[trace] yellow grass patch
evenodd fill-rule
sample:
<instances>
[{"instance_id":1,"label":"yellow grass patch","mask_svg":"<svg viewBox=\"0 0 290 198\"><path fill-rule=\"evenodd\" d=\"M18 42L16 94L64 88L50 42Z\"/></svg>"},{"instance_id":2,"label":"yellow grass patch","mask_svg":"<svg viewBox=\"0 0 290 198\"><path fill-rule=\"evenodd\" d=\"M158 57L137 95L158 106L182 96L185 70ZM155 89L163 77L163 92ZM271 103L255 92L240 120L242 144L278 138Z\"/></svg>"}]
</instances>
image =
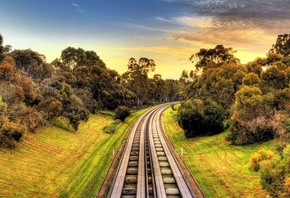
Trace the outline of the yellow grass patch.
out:
<instances>
[{"instance_id":1,"label":"yellow grass patch","mask_svg":"<svg viewBox=\"0 0 290 198\"><path fill-rule=\"evenodd\" d=\"M36 134L28 134L16 150L0 150L0 197L57 197L61 196L84 197L92 197L96 194L100 186L113 159L112 152L113 149L118 149L126 133L126 129L130 123L125 123L120 126L122 129L111 135L103 132L102 128L110 123L114 120L109 116L99 114L97 115L91 115L89 121L81 124L77 132L70 132L53 126L49 126L38 130Z\"/></svg>"}]
</instances>

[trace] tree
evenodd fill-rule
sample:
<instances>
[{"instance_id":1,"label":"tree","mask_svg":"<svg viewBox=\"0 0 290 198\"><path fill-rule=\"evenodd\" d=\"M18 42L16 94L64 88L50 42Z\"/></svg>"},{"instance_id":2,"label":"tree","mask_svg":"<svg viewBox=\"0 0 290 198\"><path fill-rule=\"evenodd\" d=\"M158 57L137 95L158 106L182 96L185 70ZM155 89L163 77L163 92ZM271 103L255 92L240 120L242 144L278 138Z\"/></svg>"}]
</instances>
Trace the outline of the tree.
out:
<instances>
[{"instance_id":1,"label":"tree","mask_svg":"<svg viewBox=\"0 0 290 198\"><path fill-rule=\"evenodd\" d=\"M243 86L236 94L236 98L234 106L235 110L232 117L233 120L241 120L248 121L253 119L263 114L268 115L265 113L267 113L265 109L263 107L263 100L262 91L257 87L253 87Z\"/></svg>"},{"instance_id":2,"label":"tree","mask_svg":"<svg viewBox=\"0 0 290 198\"><path fill-rule=\"evenodd\" d=\"M166 97L167 101L174 101L179 100L179 99L178 95L181 88L181 86L179 86L179 82L176 80L171 79L167 79L165 80L166 90L165 88L166 92Z\"/></svg>"},{"instance_id":3,"label":"tree","mask_svg":"<svg viewBox=\"0 0 290 198\"><path fill-rule=\"evenodd\" d=\"M142 59L141 57L137 63L137 60L133 58L129 58L128 67L128 71L122 75L122 83L126 88L130 90L136 94L138 98L138 102L137 105L142 105L148 98L149 82L148 78L148 74L150 71L154 71L156 66L154 60L142 57Z\"/></svg>"},{"instance_id":4,"label":"tree","mask_svg":"<svg viewBox=\"0 0 290 198\"><path fill-rule=\"evenodd\" d=\"M196 69L205 69L213 67L216 67L223 64L224 63L232 63L239 64L240 61L234 55L235 52L237 51L232 48L226 48L222 45L217 45L215 48L211 49L200 49L200 51L190 56L192 57L188 58L191 60L189 61L195 62L195 59L197 59L197 61L195 65Z\"/></svg>"},{"instance_id":5,"label":"tree","mask_svg":"<svg viewBox=\"0 0 290 198\"><path fill-rule=\"evenodd\" d=\"M5 52L4 54L5 50L3 46L3 38L1 34L0 35L0 62L4 60L5 56Z\"/></svg>"},{"instance_id":6,"label":"tree","mask_svg":"<svg viewBox=\"0 0 290 198\"><path fill-rule=\"evenodd\" d=\"M7 112L7 105L2 99L2 97L0 93L0 122L1 124L1 120L6 116Z\"/></svg>"},{"instance_id":7,"label":"tree","mask_svg":"<svg viewBox=\"0 0 290 198\"><path fill-rule=\"evenodd\" d=\"M242 87L236 94L236 100L233 109L234 109L233 114L231 118L232 122L231 132L227 138L230 141L234 144L242 145L265 141L271 139L273 139L277 129L276 123L272 113L272 105L274 98L272 94L263 95L262 91L257 87L242 86Z\"/></svg>"},{"instance_id":8,"label":"tree","mask_svg":"<svg viewBox=\"0 0 290 198\"><path fill-rule=\"evenodd\" d=\"M56 98L49 96L51 97L44 98L38 105L38 110L41 111L45 112L47 119L51 120L52 119L57 117L61 114L62 110L62 103L58 100Z\"/></svg>"},{"instance_id":9,"label":"tree","mask_svg":"<svg viewBox=\"0 0 290 198\"><path fill-rule=\"evenodd\" d=\"M65 65L66 65L72 70L73 70L77 67L81 66L85 66L89 67L96 66L103 68L106 68L106 65L94 51L85 51L85 50L81 48L77 48L69 47L65 49L64 49L61 54L61 59Z\"/></svg>"},{"instance_id":10,"label":"tree","mask_svg":"<svg viewBox=\"0 0 290 198\"><path fill-rule=\"evenodd\" d=\"M79 89L74 89L74 92L78 98L80 98L85 107L89 112L93 114L97 113L97 110L100 108L98 102L93 98L93 94L91 90L90 89L86 89L78 88Z\"/></svg>"},{"instance_id":11,"label":"tree","mask_svg":"<svg viewBox=\"0 0 290 198\"><path fill-rule=\"evenodd\" d=\"M16 77L17 76L15 72L15 64L14 60L10 57L9 57L5 59L0 62L0 82L3 81L11 81L9 82L13 81Z\"/></svg>"},{"instance_id":12,"label":"tree","mask_svg":"<svg viewBox=\"0 0 290 198\"><path fill-rule=\"evenodd\" d=\"M155 74L152 79L149 79L149 85L148 96L148 100L154 102L152 103L157 102L165 101L167 100L166 95L166 87L167 89L165 82L160 74Z\"/></svg>"},{"instance_id":13,"label":"tree","mask_svg":"<svg viewBox=\"0 0 290 198\"><path fill-rule=\"evenodd\" d=\"M267 59L267 64L264 66L270 66L274 64L274 63L282 60L283 58L283 56L279 54L273 53L269 53L268 55L267 53L267 57L266 61Z\"/></svg>"},{"instance_id":14,"label":"tree","mask_svg":"<svg viewBox=\"0 0 290 198\"><path fill-rule=\"evenodd\" d=\"M290 56L290 34L285 34L281 35L278 35L278 37L275 44L274 43L272 47L269 51L268 54L273 53L281 55L284 57L286 57Z\"/></svg>"},{"instance_id":15,"label":"tree","mask_svg":"<svg viewBox=\"0 0 290 198\"><path fill-rule=\"evenodd\" d=\"M80 123L80 121L87 121L89 117L88 111L84 108L82 103L81 100L74 95L70 95L68 99L63 101L63 110L61 115L65 117L69 120L69 123L73 128L76 132L78 129L78 127Z\"/></svg>"},{"instance_id":16,"label":"tree","mask_svg":"<svg viewBox=\"0 0 290 198\"><path fill-rule=\"evenodd\" d=\"M199 76L197 80L192 82L192 83L189 87L189 91L188 95L195 98L199 98L205 101L209 99L215 102L210 104L217 104L221 107L220 111L227 117L231 116L230 115L230 109L235 100L235 93L238 89L242 82L242 79L245 74L245 69L241 66L233 64L225 64L217 68L210 68L206 70Z\"/></svg>"},{"instance_id":17,"label":"tree","mask_svg":"<svg viewBox=\"0 0 290 198\"><path fill-rule=\"evenodd\" d=\"M278 69L278 67L276 66L270 66L266 71L262 72L261 77L262 81L263 79L263 84L269 89L275 91L286 88L288 85L288 81L286 72L282 70Z\"/></svg>"},{"instance_id":18,"label":"tree","mask_svg":"<svg viewBox=\"0 0 290 198\"><path fill-rule=\"evenodd\" d=\"M246 63L247 73L254 73L258 75L259 77L262 71L262 66L265 66L267 64L267 60L266 59L258 58L254 61L253 62L249 62L247 65Z\"/></svg>"},{"instance_id":19,"label":"tree","mask_svg":"<svg viewBox=\"0 0 290 198\"><path fill-rule=\"evenodd\" d=\"M47 62L46 64L46 60L45 56L29 49L25 50L16 50L12 51L9 55L13 57L15 61L17 70L19 71L26 76L32 77L35 80L43 80L43 79L51 77L53 70L53 68Z\"/></svg>"},{"instance_id":20,"label":"tree","mask_svg":"<svg viewBox=\"0 0 290 198\"><path fill-rule=\"evenodd\" d=\"M77 131L80 121L86 121L88 118L88 110L84 106L81 100L74 94L73 90L70 85L69 85L63 81L59 81L59 78L50 78L52 79L47 79L43 81L39 88L39 90L43 97L40 102L38 108L45 113L47 118L51 119L57 116L62 116L68 119L71 126Z\"/></svg>"},{"instance_id":21,"label":"tree","mask_svg":"<svg viewBox=\"0 0 290 198\"><path fill-rule=\"evenodd\" d=\"M128 72L133 72L137 71L141 73L141 74L145 74L147 75L150 71L154 72L156 66L154 61L153 59L149 59L144 57L141 57L138 62L138 64L136 59L132 58L129 59L128 68Z\"/></svg>"},{"instance_id":22,"label":"tree","mask_svg":"<svg viewBox=\"0 0 290 198\"><path fill-rule=\"evenodd\" d=\"M259 77L256 73L252 73L253 72L246 74L246 75L242 80L243 85L250 86L254 86L259 87L261 83L261 79Z\"/></svg>"},{"instance_id":23,"label":"tree","mask_svg":"<svg viewBox=\"0 0 290 198\"><path fill-rule=\"evenodd\" d=\"M18 75L16 81L17 79L17 84L21 87L24 93L24 98L23 102L27 105L32 107L37 97L37 95L35 89L35 85L31 78L28 78L24 76L20 75Z\"/></svg>"}]
</instances>

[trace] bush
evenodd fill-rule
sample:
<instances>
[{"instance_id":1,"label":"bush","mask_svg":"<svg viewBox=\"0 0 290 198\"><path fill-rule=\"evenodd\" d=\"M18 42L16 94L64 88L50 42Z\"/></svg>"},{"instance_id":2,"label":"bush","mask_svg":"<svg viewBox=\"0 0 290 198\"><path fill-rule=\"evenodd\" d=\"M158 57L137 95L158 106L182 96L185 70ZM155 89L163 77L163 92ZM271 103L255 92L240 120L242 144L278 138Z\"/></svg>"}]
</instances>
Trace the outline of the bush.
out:
<instances>
[{"instance_id":1,"label":"bush","mask_svg":"<svg viewBox=\"0 0 290 198\"><path fill-rule=\"evenodd\" d=\"M114 123L112 123L109 125L104 127L103 130L105 133L111 134L115 132L117 127Z\"/></svg>"},{"instance_id":2,"label":"bush","mask_svg":"<svg viewBox=\"0 0 290 198\"><path fill-rule=\"evenodd\" d=\"M128 107L124 106L119 106L115 111L115 118L121 120L121 121L125 121L125 120L131 113L130 109Z\"/></svg>"},{"instance_id":3,"label":"bush","mask_svg":"<svg viewBox=\"0 0 290 198\"><path fill-rule=\"evenodd\" d=\"M12 123L5 119L4 118L1 122L0 131L0 146L3 147L12 149L15 148L16 144L16 142L20 142L23 136L26 132L27 131L27 127L18 123Z\"/></svg>"},{"instance_id":4,"label":"bush","mask_svg":"<svg viewBox=\"0 0 290 198\"><path fill-rule=\"evenodd\" d=\"M117 126L122 122L119 120L117 120L115 121L109 125L104 127L103 130L105 132L111 134L115 132L117 128Z\"/></svg>"},{"instance_id":5,"label":"bush","mask_svg":"<svg viewBox=\"0 0 290 198\"><path fill-rule=\"evenodd\" d=\"M267 190L269 193L271 197L283 197L282 194L286 193L285 192L285 175L283 165L282 167L280 163L281 159L279 158L275 157L270 160L264 160L261 164L261 182L263 189ZM290 196L286 196L284 197L289 197Z\"/></svg>"},{"instance_id":6,"label":"bush","mask_svg":"<svg viewBox=\"0 0 290 198\"><path fill-rule=\"evenodd\" d=\"M247 122L243 122L240 120L233 121L233 123L231 127L231 132L227 137L226 139L234 144L239 145L243 145L252 144L254 143L266 141L274 138L276 131L276 127L274 121L270 119L261 116Z\"/></svg>"},{"instance_id":7,"label":"bush","mask_svg":"<svg viewBox=\"0 0 290 198\"><path fill-rule=\"evenodd\" d=\"M261 152L260 154L265 157L265 154L269 157L271 158L260 161L261 183L262 187L269 192L270 196L273 197L290 197L290 177L289 179L290 171L290 145L287 145L284 149L282 153L278 153L281 155L275 155L272 157L271 151L269 155L265 153L268 153L266 152Z\"/></svg>"},{"instance_id":8,"label":"bush","mask_svg":"<svg viewBox=\"0 0 290 198\"><path fill-rule=\"evenodd\" d=\"M175 104L172 104L171 107L172 111L176 111L176 109Z\"/></svg>"},{"instance_id":9,"label":"bush","mask_svg":"<svg viewBox=\"0 0 290 198\"><path fill-rule=\"evenodd\" d=\"M179 109L178 118L178 122L181 127L185 130L185 136L188 138L197 136L202 135L211 135L219 133L223 131L223 121L224 117L217 108L214 107L213 104L209 103L210 102L204 103L203 101L196 99L192 99L194 100L189 100L182 104L181 108Z\"/></svg>"},{"instance_id":10,"label":"bush","mask_svg":"<svg viewBox=\"0 0 290 198\"><path fill-rule=\"evenodd\" d=\"M260 162L262 162L262 161L270 159L274 157L274 153L270 150L264 150L262 149L260 150L251 157L249 167L251 170L258 171L260 168Z\"/></svg>"}]
</instances>

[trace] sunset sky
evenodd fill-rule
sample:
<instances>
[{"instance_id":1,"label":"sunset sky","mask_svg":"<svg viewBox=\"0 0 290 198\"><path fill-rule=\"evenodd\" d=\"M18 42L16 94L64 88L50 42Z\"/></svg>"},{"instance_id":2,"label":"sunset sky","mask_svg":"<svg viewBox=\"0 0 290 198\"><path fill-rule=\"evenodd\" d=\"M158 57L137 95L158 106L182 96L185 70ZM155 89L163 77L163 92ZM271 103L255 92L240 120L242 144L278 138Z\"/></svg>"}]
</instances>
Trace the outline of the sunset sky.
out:
<instances>
[{"instance_id":1,"label":"sunset sky","mask_svg":"<svg viewBox=\"0 0 290 198\"><path fill-rule=\"evenodd\" d=\"M219 44L239 50L236 56L244 63L254 60L257 56L264 57L276 39L278 34L290 33L290 0L48 0L0 0L0 33L4 38L4 45L9 44L15 49L31 49L45 55L48 62L60 57L61 51L69 46L80 47L86 50L94 50L106 64L108 68L117 70L120 74L126 72L128 59L132 57L137 58L146 57L155 60L157 66L155 73L162 74L164 79L169 78L179 79L182 70L191 70L194 66L189 60L190 55L197 52L201 48L212 48Z\"/></svg>"}]
</instances>

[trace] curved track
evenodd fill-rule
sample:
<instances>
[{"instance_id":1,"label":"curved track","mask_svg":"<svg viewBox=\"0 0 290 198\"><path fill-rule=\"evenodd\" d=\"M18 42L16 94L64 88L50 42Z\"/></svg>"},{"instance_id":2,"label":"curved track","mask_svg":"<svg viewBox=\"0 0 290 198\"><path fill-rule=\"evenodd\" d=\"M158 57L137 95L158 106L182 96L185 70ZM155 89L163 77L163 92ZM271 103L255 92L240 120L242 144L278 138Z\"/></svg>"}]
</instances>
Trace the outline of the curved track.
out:
<instances>
[{"instance_id":1,"label":"curved track","mask_svg":"<svg viewBox=\"0 0 290 198\"><path fill-rule=\"evenodd\" d=\"M160 122L161 115L164 110L169 107L172 103L161 105L152 109L139 118L133 127L123 154L112 186L108 197L116 198L121 197L156 197L160 198L165 197L197 197L193 191L189 186L185 178L165 140Z\"/></svg>"}]
</instances>

